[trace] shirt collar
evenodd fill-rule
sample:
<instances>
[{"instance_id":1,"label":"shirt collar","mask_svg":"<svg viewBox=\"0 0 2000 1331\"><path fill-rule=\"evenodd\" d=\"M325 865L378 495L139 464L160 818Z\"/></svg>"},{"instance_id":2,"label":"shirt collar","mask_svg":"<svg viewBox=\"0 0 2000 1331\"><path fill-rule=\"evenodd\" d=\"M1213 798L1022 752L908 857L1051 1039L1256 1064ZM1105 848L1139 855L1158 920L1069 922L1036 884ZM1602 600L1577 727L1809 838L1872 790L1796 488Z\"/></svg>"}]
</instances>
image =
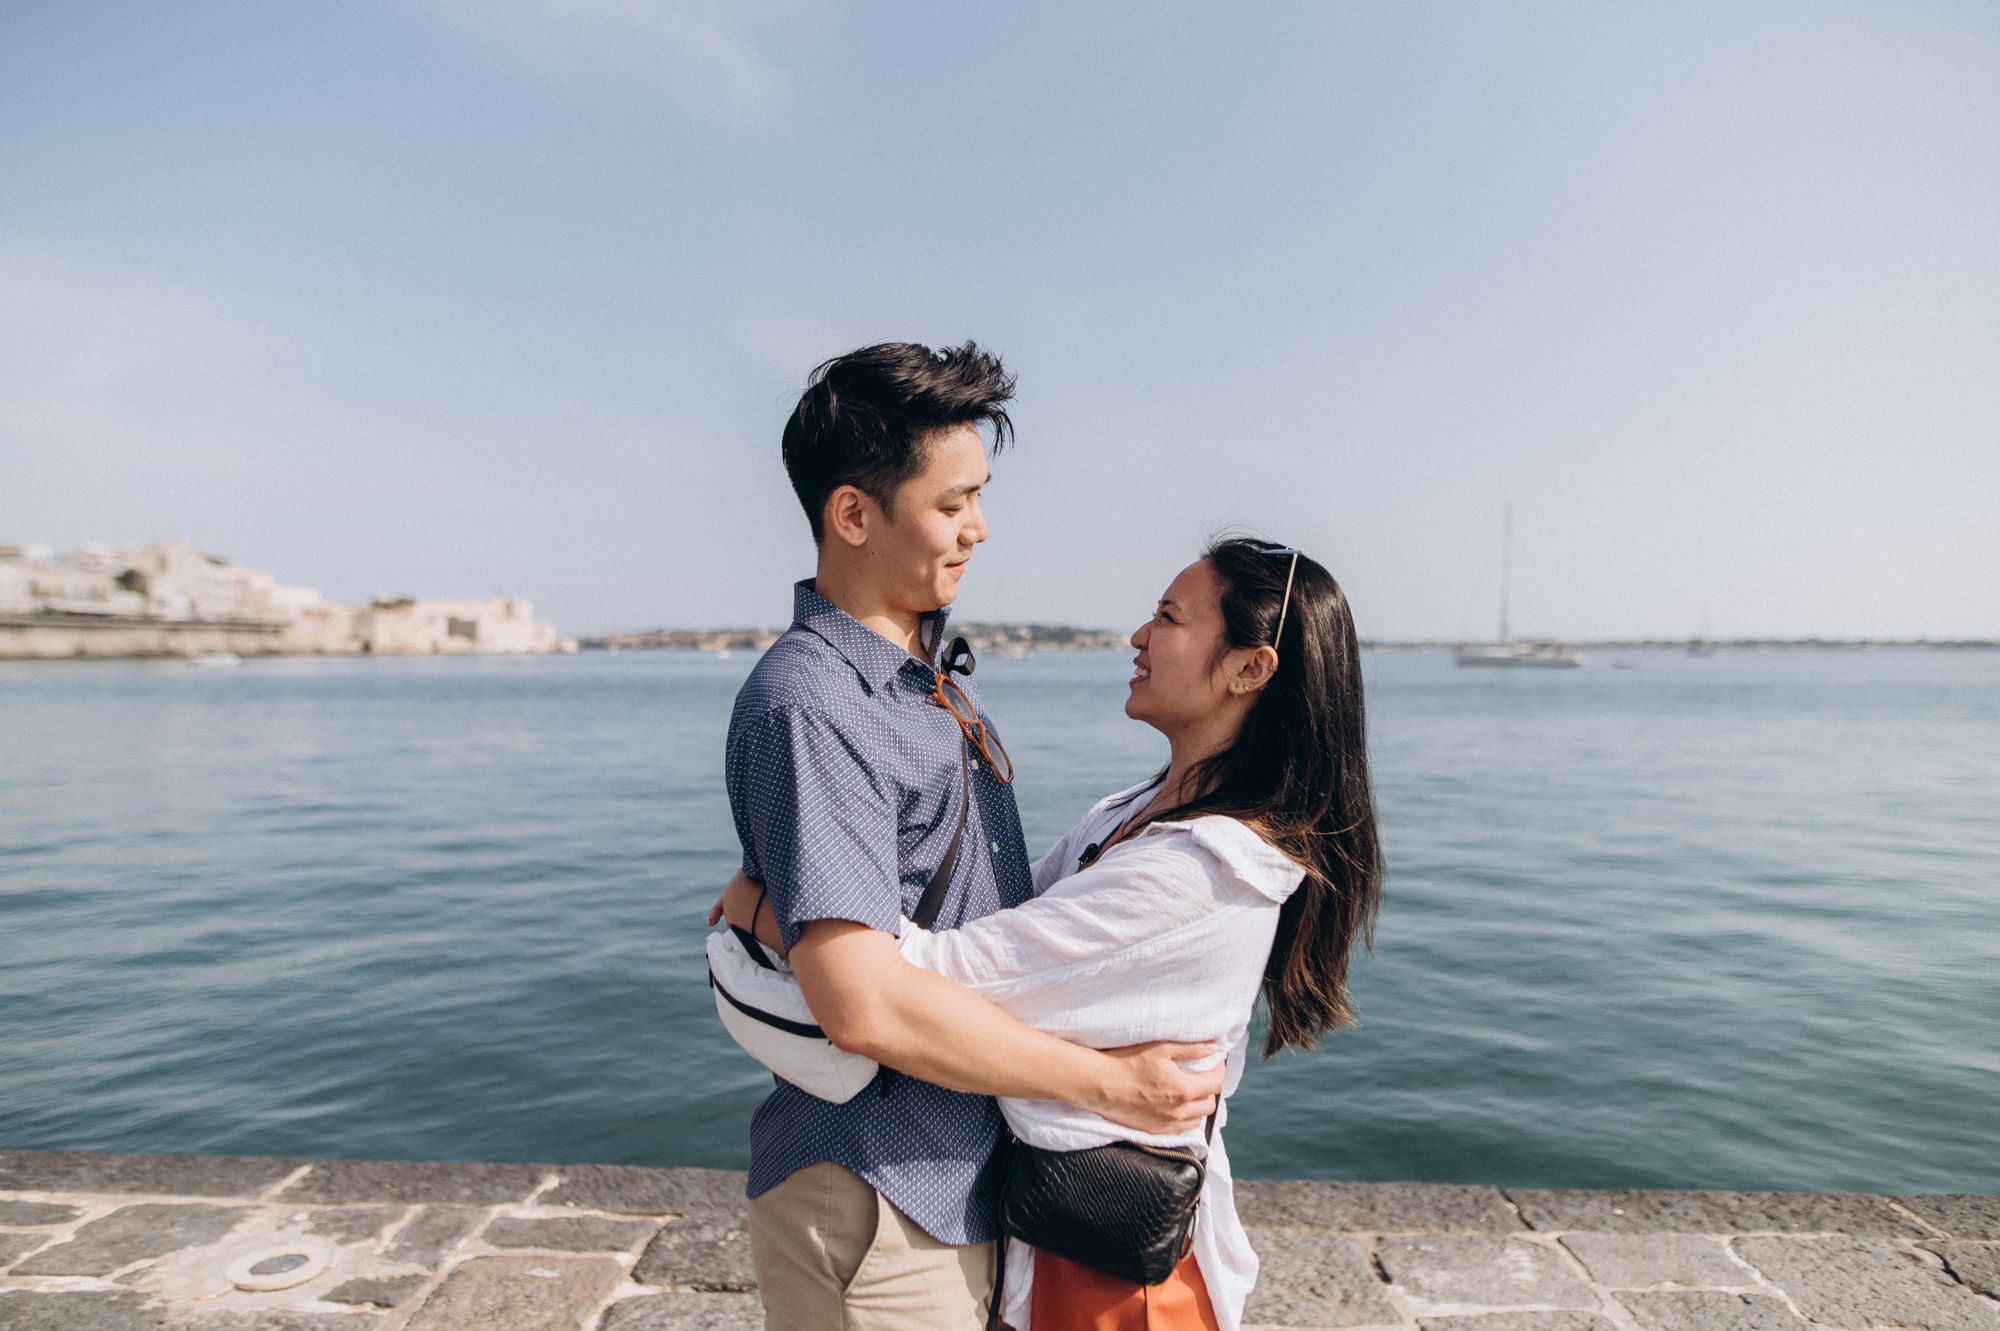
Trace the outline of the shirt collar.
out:
<instances>
[{"instance_id":1,"label":"shirt collar","mask_svg":"<svg viewBox=\"0 0 2000 1331\"><path fill-rule=\"evenodd\" d=\"M871 691L890 682L904 665L917 662L914 657L816 592L815 580L809 578L794 584L794 625L820 636L851 664ZM927 635L928 662L922 663L934 673L940 667L951 606L947 606L921 616L920 631Z\"/></svg>"}]
</instances>

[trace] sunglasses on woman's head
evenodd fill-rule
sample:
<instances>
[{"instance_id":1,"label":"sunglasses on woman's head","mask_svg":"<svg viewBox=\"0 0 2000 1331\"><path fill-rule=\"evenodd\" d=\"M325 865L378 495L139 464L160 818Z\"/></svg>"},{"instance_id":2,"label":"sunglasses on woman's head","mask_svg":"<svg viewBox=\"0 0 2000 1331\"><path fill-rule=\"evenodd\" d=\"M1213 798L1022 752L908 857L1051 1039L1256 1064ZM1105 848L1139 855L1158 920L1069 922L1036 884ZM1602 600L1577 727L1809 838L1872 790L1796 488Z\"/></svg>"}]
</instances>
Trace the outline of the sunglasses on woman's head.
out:
<instances>
[{"instance_id":1,"label":"sunglasses on woman's head","mask_svg":"<svg viewBox=\"0 0 2000 1331\"><path fill-rule=\"evenodd\" d=\"M1275 556L1290 556L1290 560L1277 629L1272 644L1274 650L1281 640L1296 572L1296 565L1301 552L1297 548L1277 546L1271 543L1257 542L1257 553Z\"/></svg>"}]
</instances>

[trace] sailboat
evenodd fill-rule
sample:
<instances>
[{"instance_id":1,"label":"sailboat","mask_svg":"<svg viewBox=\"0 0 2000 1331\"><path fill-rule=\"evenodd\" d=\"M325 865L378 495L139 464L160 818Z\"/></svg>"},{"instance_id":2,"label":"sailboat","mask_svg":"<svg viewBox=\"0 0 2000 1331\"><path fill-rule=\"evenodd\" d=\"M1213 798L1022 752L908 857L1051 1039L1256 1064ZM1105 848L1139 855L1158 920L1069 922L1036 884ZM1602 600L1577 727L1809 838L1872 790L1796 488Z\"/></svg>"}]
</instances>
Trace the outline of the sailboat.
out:
<instances>
[{"instance_id":1,"label":"sailboat","mask_svg":"<svg viewBox=\"0 0 2000 1331\"><path fill-rule=\"evenodd\" d=\"M1584 656L1574 647L1558 642L1515 642L1511 639L1509 619L1512 511L1511 502L1503 509L1503 549L1499 639L1498 643L1462 645L1456 653L1456 665L1463 667L1536 668L1576 668L1584 665Z\"/></svg>"}]
</instances>

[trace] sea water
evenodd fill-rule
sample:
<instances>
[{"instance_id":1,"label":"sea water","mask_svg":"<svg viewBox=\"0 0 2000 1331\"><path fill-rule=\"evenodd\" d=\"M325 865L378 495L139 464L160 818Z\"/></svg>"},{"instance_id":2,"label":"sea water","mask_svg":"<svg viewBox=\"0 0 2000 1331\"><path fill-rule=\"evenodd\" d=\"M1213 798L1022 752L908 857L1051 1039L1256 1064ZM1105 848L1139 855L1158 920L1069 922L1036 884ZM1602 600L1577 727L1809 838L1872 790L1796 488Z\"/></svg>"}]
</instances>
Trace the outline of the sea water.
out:
<instances>
[{"instance_id":1,"label":"sea water","mask_svg":"<svg viewBox=\"0 0 2000 1331\"><path fill-rule=\"evenodd\" d=\"M720 773L726 714L751 657L634 652L530 659L270 659L219 671L166 661L0 665L0 1147L744 1166L749 1114L771 1083L722 1036L703 977L703 914L737 858ZM1705 659L1667 652L1603 653L1581 672L1459 671L1445 654L1368 654L1371 745L1389 869L1374 953L1356 953L1351 986L1361 1023L1306 1054L1253 1063L1231 1108L1231 1154L1243 1176L1541 1185L2000 1191L2000 652L1724 651ZM1130 660L1120 653L1052 653L982 662L977 678L1015 759L1027 841L1039 853L1094 799L1156 770L1164 744L1120 712Z\"/></svg>"}]
</instances>

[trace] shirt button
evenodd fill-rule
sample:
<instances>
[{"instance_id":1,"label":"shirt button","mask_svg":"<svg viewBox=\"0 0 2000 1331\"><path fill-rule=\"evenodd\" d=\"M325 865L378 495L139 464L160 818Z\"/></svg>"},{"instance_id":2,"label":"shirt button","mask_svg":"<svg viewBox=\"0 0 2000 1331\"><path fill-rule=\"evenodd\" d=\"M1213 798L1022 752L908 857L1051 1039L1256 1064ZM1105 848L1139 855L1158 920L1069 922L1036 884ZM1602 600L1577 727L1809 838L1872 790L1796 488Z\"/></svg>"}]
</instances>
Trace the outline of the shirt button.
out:
<instances>
[{"instance_id":1,"label":"shirt button","mask_svg":"<svg viewBox=\"0 0 2000 1331\"><path fill-rule=\"evenodd\" d=\"M997 841L995 841L990 843L990 848L992 852L997 854L1000 850L1000 847Z\"/></svg>"},{"instance_id":2,"label":"shirt button","mask_svg":"<svg viewBox=\"0 0 2000 1331\"><path fill-rule=\"evenodd\" d=\"M972 770L978 770L979 766L978 760L970 760L970 766Z\"/></svg>"}]
</instances>

